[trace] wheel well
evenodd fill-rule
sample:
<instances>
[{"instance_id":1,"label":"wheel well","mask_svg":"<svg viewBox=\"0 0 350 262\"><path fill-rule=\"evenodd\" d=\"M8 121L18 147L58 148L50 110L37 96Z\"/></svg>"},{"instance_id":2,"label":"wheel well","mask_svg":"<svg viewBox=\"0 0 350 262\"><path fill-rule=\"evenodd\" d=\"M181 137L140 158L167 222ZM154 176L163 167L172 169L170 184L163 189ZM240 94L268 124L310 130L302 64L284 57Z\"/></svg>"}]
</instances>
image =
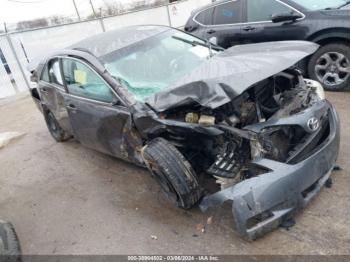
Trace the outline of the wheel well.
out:
<instances>
[{"instance_id":1,"label":"wheel well","mask_svg":"<svg viewBox=\"0 0 350 262\"><path fill-rule=\"evenodd\" d=\"M322 46L332 43L340 43L338 42L343 43L350 44L350 39L348 39L344 37L332 37L328 38L322 39L316 42L317 43L321 45Z\"/></svg>"},{"instance_id":2,"label":"wheel well","mask_svg":"<svg viewBox=\"0 0 350 262\"><path fill-rule=\"evenodd\" d=\"M307 38L306 40L317 43L321 45L324 45L335 42L345 42L350 43L350 30L347 28L335 27L337 28L325 29L317 32Z\"/></svg>"},{"instance_id":3,"label":"wheel well","mask_svg":"<svg viewBox=\"0 0 350 262\"><path fill-rule=\"evenodd\" d=\"M30 90L32 97L40 101L41 101L41 98L37 89L38 88L34 88L30 89Z\"/></svg>"}]
</instances>

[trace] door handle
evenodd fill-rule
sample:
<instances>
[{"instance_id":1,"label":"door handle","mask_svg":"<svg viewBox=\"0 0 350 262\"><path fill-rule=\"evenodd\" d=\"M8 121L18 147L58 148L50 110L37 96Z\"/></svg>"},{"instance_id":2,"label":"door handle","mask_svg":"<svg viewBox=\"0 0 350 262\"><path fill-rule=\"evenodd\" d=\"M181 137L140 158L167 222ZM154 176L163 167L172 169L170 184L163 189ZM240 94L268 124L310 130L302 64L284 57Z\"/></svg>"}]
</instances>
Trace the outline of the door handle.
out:
<instances>
[{"instance_id":1,"label":"door handle","mask_svg":"<svg viewBox=\"0 0 350 262\"><path fill-rule=\"evenodd\" d=\"M77 109L75 105L73 104L69 104L67 107L68 109L72 111L76 111Z\"/></svg>"},{"instance_id":2,"label":"door handle","mask_svg":"<svg viewBox=\"0 0 350 262\"><path fill-rule=\"evenodd\" d=\"M243 28L243 30L248 32L251 31L255 30L256 28L251 26L247 26Z\"/></svg>"},{"instance_id":3,"label":"door handle","mask_svg":"<svg viewBox=\"0 0 350 262\"><path fill-rule=\"evenodd\" d=\"M40 91L45 94L49 93L48 92L47 89L43 88L42 87Z\"/></svg>"},{"instance_id":4,"label":"door handle","mask_svg":"<svg viewBox=\"0 0 350 262\"><path fill-rule=\"evenodd\" d=\"M207 31L208 34L212 34L217 32L213 29L211 29Z\"/></svg>"}]
</instances>

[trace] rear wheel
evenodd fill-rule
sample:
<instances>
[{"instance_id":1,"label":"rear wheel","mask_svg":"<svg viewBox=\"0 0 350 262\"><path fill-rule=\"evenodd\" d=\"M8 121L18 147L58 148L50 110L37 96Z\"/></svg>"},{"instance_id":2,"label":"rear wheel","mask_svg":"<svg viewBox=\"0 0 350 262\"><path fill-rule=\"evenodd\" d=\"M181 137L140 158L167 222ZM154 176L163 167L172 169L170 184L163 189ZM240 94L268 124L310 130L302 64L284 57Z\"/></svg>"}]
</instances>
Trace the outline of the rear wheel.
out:
<instances>
[{"instance_id":1,"label":"rear wheel","mask_svg":"<svg viewBox=\"0 0 350 262\"><path fill-rule=\"evenodd\" d=\"M171 144L163 138L156 138L149 143L143 150L143 157L150 170L160 185L162 190L170 201L178 207L186 209L190 208L199 201L202 195L202 191L199 185L197 177L191 165L179 151Z\"/></svg>"},{"instance_id":2,"label":"rear wheel","mask_svg":"<svg viewBox=\"0 0 350 262\"><path fill-rule=\"evenodd\" d=\"M58 142L62 142L68 139L68 135L60 126L58 122L55 117L51 111L46 111L44 114L47 126L50 133L54 139Z\"/></svg>"},{"instance_id":3,"label":"rear wheel","mask_svg":"<svg viewBox=\"0 0 350 262\"><path fill-rule=\"evenodd\" d=\"M341 43L332 43L334 44L329 44L322 47L312 56L309 62L308 68L309 76L313 79L318 81L323 84L325 89L331 91L341 91L350 86L350 48L348 45Z\"/></svg>"}]
</instances>

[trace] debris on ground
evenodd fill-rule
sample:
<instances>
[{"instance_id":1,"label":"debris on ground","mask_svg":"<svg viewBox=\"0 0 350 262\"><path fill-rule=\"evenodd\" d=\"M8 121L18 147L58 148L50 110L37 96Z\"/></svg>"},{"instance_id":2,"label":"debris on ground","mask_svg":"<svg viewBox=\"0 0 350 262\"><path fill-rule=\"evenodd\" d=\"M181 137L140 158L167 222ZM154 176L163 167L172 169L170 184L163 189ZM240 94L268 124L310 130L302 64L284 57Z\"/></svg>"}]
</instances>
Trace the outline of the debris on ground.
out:
<instances>
[{"instance_id":1,"label":"debris on ground","mask_svg":"<svg viewBox=\"0 0 350 262\"><path fill-rule=\"evenodd\" d=\"M151 239L156 240L158 239L158 237L154 235L151 235Z\"/></svg>"},{"instance_id":2,"label":"debris on ground","mask_svg":"<svg viewBox=\"0 0 350 262\"><path fill-rule=\"evenodd\" d=\"M201 224L197 224L196 227L197 231L199 231L203 233L205 233L205 226L204 225L200 223Z\"/></svg>"},{"instance_id":3,"label":"debris on ground","mask_svg":"<svg viewBox=\"0 0 350 262\"><path fill-rule=\"evenodd\" d=\"M0 133L0 149L4 147L12 141L25 135L24 133L16 132L3 132L5 133Z\"/></svg>"},{"instance_id":4,"label":"debris on ground","mask_svg":"<svg viewBox=\"0 0 350 262\"><path fill-rule=\"evenodd\" d=\"M207 225L208 225L212 224L213 220L213 216L210 216L207 220Z\"/></svg>"}]
</instances>

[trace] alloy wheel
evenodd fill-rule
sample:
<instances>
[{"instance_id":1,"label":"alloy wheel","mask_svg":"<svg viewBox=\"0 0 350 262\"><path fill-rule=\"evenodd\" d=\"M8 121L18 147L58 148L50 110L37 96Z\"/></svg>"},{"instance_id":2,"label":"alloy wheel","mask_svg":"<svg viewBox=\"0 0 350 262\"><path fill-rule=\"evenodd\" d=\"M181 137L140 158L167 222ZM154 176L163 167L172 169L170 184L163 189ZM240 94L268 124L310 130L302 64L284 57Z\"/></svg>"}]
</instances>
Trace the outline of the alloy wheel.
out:
<instances>
[{"instance_id":1,"label":"alloy wheel","mask_svg":"<svg viewBox=\"0 0 350 262\"><path fill-rule=\"evenodd\" d=\"M317 77L320 82L328 86L333 86L342 84L347 81L350 75L350 63L349 59L344 54L337 52L327 52L320 57L316 62L315 71Z\"/></svg>"}]
</instances>

